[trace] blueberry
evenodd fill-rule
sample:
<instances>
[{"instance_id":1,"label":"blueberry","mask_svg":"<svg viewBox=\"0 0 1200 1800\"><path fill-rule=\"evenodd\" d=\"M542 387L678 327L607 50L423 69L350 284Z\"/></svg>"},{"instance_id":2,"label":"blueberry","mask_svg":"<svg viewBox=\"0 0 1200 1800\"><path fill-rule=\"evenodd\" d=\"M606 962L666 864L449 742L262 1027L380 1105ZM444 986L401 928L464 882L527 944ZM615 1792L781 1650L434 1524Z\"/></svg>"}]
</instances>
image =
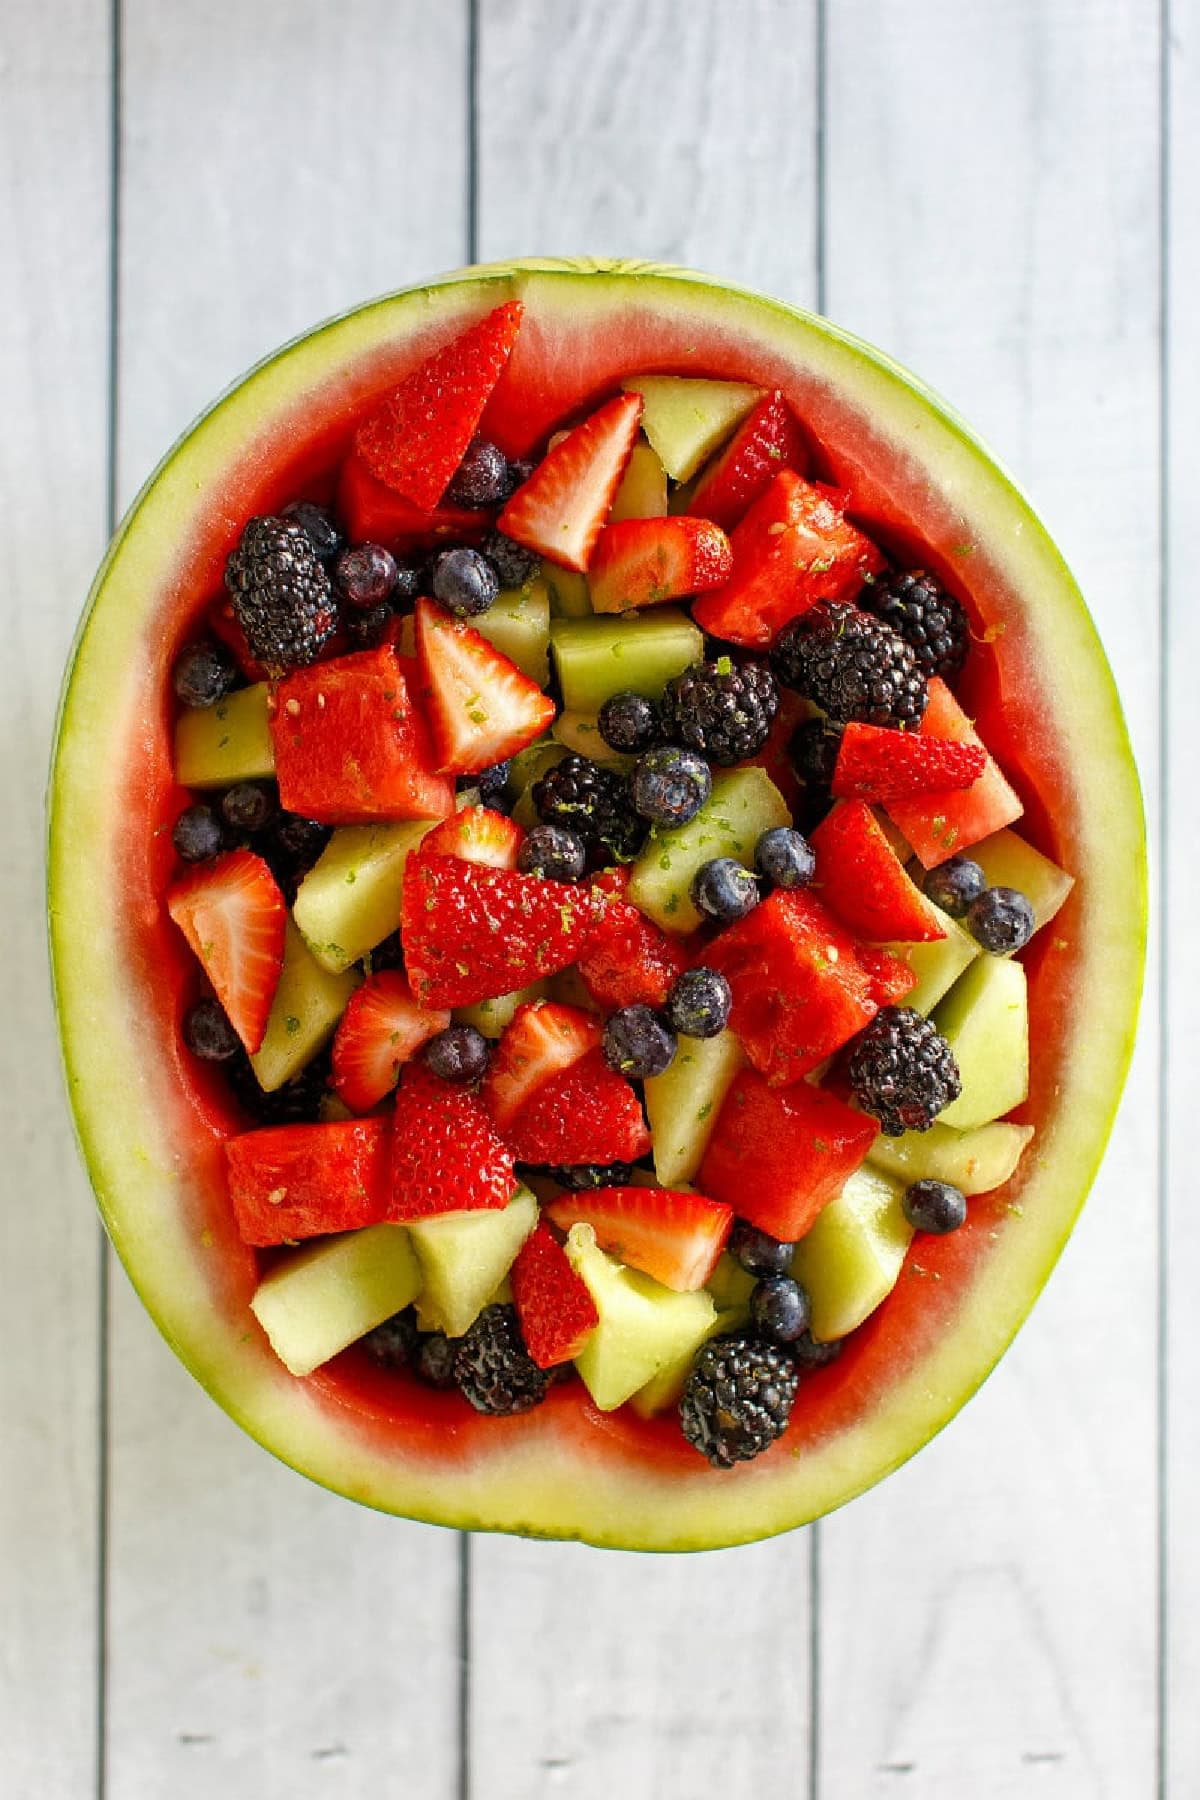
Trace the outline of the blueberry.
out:
<instances>
[{"instance_id":1,"label":"blueberry","mask_svg":"<svg viewBox=\"0 0 1200 1800\"><path fill-rule=\"evenodd\" d=\"M647 750L659 739L661 727L658 709L654 702L639 694L626 691L615 694L603 703L598 716L599 733L606 745L618 752L637 754Z\"/></svg>"},{"instance_id":2,"label":"blueberry","mask_svg":"<svg viewBox=\"0 0 1200 1800\"><path fill-rule=\"evenodd\" d=\"M445 493L445 504L471 509L486 508L497 504L512 491L508 461L498 447L487 440L477 437L469 444L461 462Z\"/></svg>"},{"instance_id":3,"label":"blueberry","mask_svg":"<svg viewBox=\"0 0 1200 1800\"><path fill-rule=\"evenodd\" d=\"M629 1185L632 1178L632 1165L625 1162L615 1162L607 1165L588 1164L565 1166L552 1169L550 1173L559 1184L570 1191L586 1191L602 1187Z\"/></svg>"},{"instance_id":4,"label":"blueberry","mask_svg":"<svg viewBox=\"0 0 1200 1800\"><path fill-rule=\"evenodd\" d=\"M603 1053L609 1067L630 1079L644 1080L664 1072L673 1060L677 1046L675 1035L652 1008L642 1003L618 1010L607 1020L603 1035Z\"/></svg>"},{"instance_id":5,"label":"blueberry","mask_svg":"<svg viewBox=\"0 0 1200 1800\"><path fill-rule=\"evenodd\" d=\"M385 639L394 616L392 609L388 602L384 601L365 610L353 610L348 613L345 620L347 642L351 650L368 650L378 647Z\"/></svg>"},{"instance_id":6,"label":"blueberry","mask_svg":"<svg viewBox=\"0 0 1200 1800\"><path fill-rule=\"evenodd\" d=\"M224 1010L215 999L206 998L198 1001L189 1009L183 1020L182 1035L187 1048L201 1060L223 1062L236 1055L241 1047L240 1041Z\"/></svg>"},{"instance_id":7,"label":"blueberry","mask_svg":"<svg viewBox=\"0 0 1200 1800\"><path fill-rule=\"evenodd\" d=\"M498 531L491 531L485 536L482 546L483 554L495 570L500 584L506 589L522 587L534 577L540 564L539 556Z\"/></svg>"},{"instance_id":8,"label":"blueberry","mask_svg":"<svg viewBox=\"0 0 1200 1800\"><path fill-rule=\"evenodd\" d=\"M447 1390L456 1386L454 1366L459 1340L448 1339L442 1332L437 1331L422 1335L416 1359L416 1371L421 1380L434 1388Z\"/></svg>"},{"instance_id":9,"label":"blueberry","mask_svg":"<svg viewBox=\"0 0 1200 1800\"><path fill-rule=\"evenodd\" d=\"M281 812L275 825L274 836L280 850L298 866L310 867L320 854L330 836L329 828L318 822L290 812Z\"/></svg>"},{"instance_id":10,"label":"blueberry","mask_svg":"<svg viewBox=\"0 0 1200 1800\"><path fill-rule=\"evenodd\" d=\"M986 878L983 870L977 863L965 856L955 856L926 873L922 884L925 895L944 912L955 918L962 918L986 888Z\"/></svg>"},{"instance_id":11,"label":"blueberry","mask_svg":"<svg viewBox=\"0 0 1200 1800\"><path fill-rule=\"evenodd\" d=\"M368 611L389 599L396 585L397 565L393 556L384 546L374 543L364 543L342 551L334 568L335 585L340 596L350 608Z\"/></svg>"},{"instance_id":12,"label":"blueberry","mask_svg":"<svg viewBox=\"0 0 1200 1800\"><path fill-rule=\"evenodd\" d=\"M506 499L528 480L532 475L536 466L532 460L524 459L519 459L509 463L508 474L508 492L502 497Z\"/></svg>"},{"instance_id":13,"label":"blueberry","mask_svg":"<svg viewBox=\"0 0 1200 1800\"><path fill-rule=\"evenodd\" d=\"M969 907L966 918L968 929L988 952L1001 954L1019 950L1030 940L1035 928L1035 918L1032 905L1025 895L1011 888L1000 886L986 889Z\"/></svg>"},{"instance_id":14,"label":"blueberry","mask_svg":"<svg viewBox=\"0 0 1200 1800\"><path fill-rule=\"evenodd\" d=\"M175 850L181 859L190 863L202 862L218 855L225 846L225 834L220 816L209 804L198 802L185 809L179 816L173 829L172 840Z\"/></svg>"},{"instance_id":15,"label":"blueberry","mask_svg":"<svg viewBox=\"0 0 1200 1800\"><path fill-rule=\"evenodd\" d=\"M564 882L578 881L583 875L587 859L586 845L579 835L565 827L540 824L531 829L520 848L517 865L522 872Z\"/></svg>"},{"instance_id":16,"label":"blueberry","mask_svg":"<svg viewBox=\"0 0 1200 1800\"><path fill-rule=\"evenodd\" d=\"M274 789L263 782L247 781L238 783L226 791L220 802L220 810L227 825L235 832L252 834L262 830L268 825L278 810L278 800Z\"/></svg>"},{"instance_id":17,"label":"blueberry","mask_svg":"<svg viewBox=\"0 0 1200 1800\"><path fill-rule=\"evenodd\" d=\"M634 805L638 813L653 824L668 827L684 825L694 818L712 793L712 775L707 763L696 753L669 746L662 746L642 754L634 768L631 785Z\"/></svg>"},{"instance_id":18,"label":"blueberry","mask_svg":"<svg viewBox=\"0 0 1200 1800\"><path fill-rule=\"evenodd\" d=\"M757 1276L784 1275L789 1274L795 1248L794 1243L779 1240L744 1220L735 1224L728 1243L729 1251L747 1272Z\"/></svg>"},{"instance_id":19,"label":"blueberry","mask_svg":"<svg viewBox=\"0 0 1200 1800\"><path fill-rule=\"evenodd\" d=\"M433 595L455 614L466 617L482 614L492 606L499 592L499 580L496 568L476 550L463 546L442 551L433 560L431 567L431 584Z\"/></svg>"},{"instance_id":20,"label":"blueberry","mask_svg":"<svg viewBox=\"0 0 1200 1800\"><path fill-rule=\"evenodd\" d=\"M728 980L717 971L698 965L684 972L677 980L669 996L665 1010L668 1023L678 1033L698 1039L709 1039L719 1034L727 1024L732 1002L732 996Z\"/></svg>"},{"instance_id":21,"label":"blueberry","mask_svg":"<svg viewBox=\"0 0 1200 1800\"><path fill-rule=\"evenodd\" d=\"M185 649L175 663L173 671L173 685L177 697L189 708L205 708L213 706L228 693L237 675L236 664L225 646L207 642L195 644Z\"/></svg>"},{"instance_id":22,"label":"blueberry","mask_svg":"<svg viewBox=\"0 0 1200 1800\"><path fill-rule=\"evenodd\" d=\"M478 790L482 804L495 810L506 811L510 802L509 785L511 766L510 761L505 761L482 771L471 779Z\"/></svg>"},{"instance_id":23,"label":"blueberry","mask_svg":"<svg viewBox=\"0 0 1200 1800\"><path fill-rule=\"evenodd\" d=\"M697 871L691 885L691 899L701 913L722 923L731 923L744 917L758 904L760 897L758 884L754 875L733 857L719 857L704 863Z\"/></svg>"},{"instance_id":24,"label":"blueberry","mask_svg":"<svg viewBox=\"0 0 1200 1800\"><path fill-rule=\"evenodd\" d=\"M819 1369L834 1361L841 1353L843 1340L822 1341L814 1338L810 1330L806 1330L790 1345L793 1357L800 1369L808 1371Z\"/></svg>"},{"instance_id":25,"label":"blueberry","mask_svg":"<svg viewBox=\"0 0 1200 1800\"><path fill-rule=\"evenodd\" d=\"M465 1084L477 1081L486 1073L489 1057L489 1043L476 1028L462 1024L450 1026L428 1041L423 1053L425 1063L433 1073L448 1082Z\"/></svg>"},{"instance_id":26,"label":"blueberry","mask_svg":"<svg viewBox=\"0 0 1200 1800\"><path fill-rule=\"evenodd\" d=\"M342 546L342 536L329 512L313 503L306 501L295 501L284 507L282 516L299 524L308 537L319 559L328 561L336 557Z\"/></svg>"},{"instance_id":27,"label":"blueberry","mask_svg":"<svg viewBox=\"0 0 1200 1800\"><path fill-rule=\"evenodd\" d=\"M419 559L408 561L400 560L396 561L396 575L394 588L390 597L393 610L399 611L414 602L421 592L422 563Z\"/></svg>"},{"instance_id":28,"label":"blueberry","mask_svg":"<svg viewBox=\"0 0 1200 1800\"><path fill-rule=\"evenodd\" d=\"M807 839L798 831L785 827L776 827L762 834L756 844L755 861L758 872L777 887L791 889L806 886L812 881L816 872L816 857Z\"/></svg>"},{"instance_id":29,"label":"blueberry","mask_svg":"<svg viewBox=\"0 0 1200 1800\"><path fill-rule=\"evenodd\" d=\"M759 1280L751 1293L749 1303L752 1322L762 1336L779 1343L792 1343L808 1328L810 1312L808 1295L789 1275L773 1274Z\"/></svg>"},{"instance_id":30,"label":"blueberry","mask_svg":"<svg viewBox=\"0 0 1200 1800\"><path fill-rule=\"evenodd\" d=\"M904 1194L903 1207L905 1216L915 1229L939 1235L944 1235L959 1228L967 1218L966 1200L962 1192L952 1184L932 1179L923 1179L909 1186Z\"/></svg>"}]
</instances>

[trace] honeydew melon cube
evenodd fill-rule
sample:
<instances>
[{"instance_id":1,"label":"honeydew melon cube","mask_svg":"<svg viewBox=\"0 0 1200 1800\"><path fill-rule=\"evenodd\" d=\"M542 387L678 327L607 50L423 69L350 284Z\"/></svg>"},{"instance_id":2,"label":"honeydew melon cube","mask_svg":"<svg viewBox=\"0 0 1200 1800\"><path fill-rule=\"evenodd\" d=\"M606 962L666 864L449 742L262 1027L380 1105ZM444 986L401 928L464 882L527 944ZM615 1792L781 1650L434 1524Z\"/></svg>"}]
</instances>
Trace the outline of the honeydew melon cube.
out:
<instances>
[{"instance_id":1,"label":"honeydew melon cube","mask_svg":"<svg viewBox=\"0 0 1200 1800\"><path fill-rule=\"evenodd\" d=\"M299 886L293 910L295 919L315 959L336 974L358 961L399 925L404 865L411 851L432 827L433 821L407 821L342 827L335 830L320 857Z\"/></svg>"},{"instance_id":2,"label":"honeydew melon cube","mask_svg":"<svg viewBox=\"0 0 1200 1800\"><path fill-rule=\"evenodd\" d=\"M796 1246L791 1273L808 1293L811 1305L811 1332L821 1342L842 1338L863 1322L889 1294L898 1278L913 1232L903 1213L904 1184L866 1163L851 1175L842 1191L823 1208L807 1235Z\"/></svg>"},{"instance_id":3,"label":"honeydew melon cube","mask_svg":"<svg viewBox=\"0 0 1200 1800\"><path fill-rule=\"evenodd\" d=\"M642 1388L631 1397L630 1404L637 1415L649 1419L675 1405L679 1399L696 1354L701 1346L697 1345L664 1367ZM742 1317L718 1312L702 1339L701 1344L710 1338L737 1329L742 1322ZM744 1314L748 1319L748 1307Z\"/></svg>"},{"instance_id":4,"label":"honeydew melon cube","mask_svg":"<svg viewBox=\"0 0 1200 1800\"><path fill-rule=\"evenodd\" d=\"M548 589L552 616L556 618L589 618L592 614L589 585L584 574L547 563L544 567L544 574Z\"/></svg>"},{"instance_id":5,"label":"honeydew melon cube","mask_svg":"<svg viewBox=\"0 0 1200 1800\"><path fill-rule=\"evenodd\" d=\"M959 979L933 1015L937 1030L947 1039L958 1063L962 1086L960 1096L938 1116L941 1123L965 1131L999 1118L1026 1100L1028 1092L1028 1012L1026 975L1021 963L985 954L977 959Z\"/></svg>"},{"instance_id":6,"label":"honeydew melon cube","mask_svg":"<svg viewBox=\"0 0 1200 1800\"><path fill-rule=\"evenodd\" d=\"M448 1213L409 1224L408 1229L421 1270L423 1286L418 1302L418 1319L424 1330L440 1330L453 1338L464 1334L506 1276L521 1247L537 1223L538 1207L533 1193L518 1187L506 1208Z\"/></svg>"},{"instance_id":7,"label":"honeydew melon cube","mask_svg":"<svg viewBox=\"0 0 1200 1800\"><path fill-rule=\"evenodd\" d=\"M885 947L917 975L917 985L899 1002L928 1015L981 950L978 942L955 920L935 909L945 933L943 939L921 942L892 942Z\"/></svg>"},{"instance_id":8,"label":"honeydew melon cube","mask_svg":"<svg viewBox=\"0 0 1200 1800\"><path fill-rule=\"evenodd\" d=\"M549 680L550 596L545 581L535 579L523 588L503 590L486 612L471 619L470 623L497 649L543 688Z\"/></svg>"},{"instance_id":9,"label":"honeydew melon cube","mask_svg":"<svg viewBox=\"0 0 1200 1800\"><path fill-rule=\"evenodd\" d=\"M762 396L763 390L750 384L681 377L652 375L631 377L622 383L624 390L639 392L643 398L642 430L670 476L677 481L688 481L728 438Z\"/></svg>"},{"instance_id":10,"label":"honeydew melon cube","mask_svg":"<svg viewBox=\"0 0 1200 1800\"><path fill-rule=\"evenodd\" d=\"M515 794L522 795L529 788L551 767L563 759L566 752L563 746L551 737L546 735L517 753L510 761L509 786Z\"/></svg>"},{"instance_id":11,"label":"honeydew melon cube","mask_svg":"<svg viewBox=\"0 0 1200 1800\"><path fill-rule=\"evenodd\" d=\"M227 787L241 781L271 777L275 768L274 747L268 723L268 683L262 682L231 693L212 707L184 709L176 724L174 748L174 772L181 785L199 789Z\"/></svg>"},{"instance_id":12,"label":"honeydew melon cube","mask_svg":"<svg viewBox=\"0 0 1200 1800\"><path fill-rule=\"evenodd\" d=\"M559 714L552 727L553 737L568 751L584 755L596 763L624 770L633 767L633 758L610 748L600 734L596 715L566 710Z\"/></svg>"},{"instance_id":13,"label":"honeydew melon cube","mask_svg":"<svg viewBox=\"0 0 1200 1800\"><path fill-rule=\"evenodd\" d=\"M250 1058L256 1076L264 1091L274 1091L305 1067L327 1042L361 978L356 970L334 973L315 959L290 916L287 922L283 963L261 1047Z\"/></svg>"},{"instance_id":14,"label":"honeydew melon cube","mask_svg":"<svg viewBox=\"0 0 1200 1800\"><path fill-rule=\"evenodd\" d=\"M1035 1128L996 1120L969 1131L957 1131L937 1120L927 1133L909 1132L893 1139L880 1133L868 1154L867 1161L909 1184L926 1178L951 1183L967 1196L990 1192L1010 1179L1029 1140L1033 1137Z\"/></svg>"},{"instance_id":15,"label":"honeydew melon cube","mask_svg":"<svg viewBox=\"0 0 1200 1800\"><path fill-rule=\"evenodd\" d=\"M469 1006L453 1009L454 1022L472 1026L489 1039L498 1039L522 1003L545 997L546 985L545 981L538 981L511 993L482 1000Z\"/></svg>"},{"instance_id":16,"label":"honeydew melon cube","mask_svg":"<svg viewBox=\"0 0 1200 1800\"><path fill-rule=\"evenodd\" d=\"M1074 886L1074 878L1010 829L1005 828L973 846L965 853L982 867L989 886L1007 886L1022 892L1032 904L1036 931L1048 923L1062 907Z\"/></svg>"},{"instance_id":17,"label":"honeydew melon cube","mask_svg":"<svg viewBox=\"0 0 1200 1800\"><path fill-rule=\"evenodd\" d=\"M631 691L657 700L668 681L703 656L703 634L681 609L661 606L648 612L622 616L557 619L550 624L551 647L559 677L565 709L596 715L606 700L619 691Z\"/></svg>"},{"instance_id":18,"label":"honeydew melon cube","mask_svg":"<svg viewBox=\"0 0 1200 1800\"><path fill-rule=\"evenodd\" d=\"M597 1407L603 1411L615 1410L668 1366L690 1359L709 1334L717 1317L713 1300L703 1289L688 1293L675 1293L643 1273L625 1267L599 1250L592 1227L581 1223L571 1227L565 1247L569 1261L590 1290L600 1321L574 1362Z\"/></svg>"},{"instance_id":19,"label":"honeydew melon cube","mask_svg":"<svg viewBox=\"0 0 1200 1800\"><path fill-rule=\"evenodd\" d=\"M644 1087L645 1102L654 1145L655 1171L662 1186L671 1187L691 1180L699 1168L729 1086L746 1059L733 1031L726 1030L705 1041L681 1035L673 1062L662 1074L648 1078Z\"/></svg>"},{"instance_id":20,"label":"honeydew melon cube","mask_svg":"<svg viewBox=\"0 0 1200 1800\"><path fill-rule=\"evenodd\" d=\"M633 865L627 898L664 929L687 932L698 928L702 917L690 898L691 882L702 863L728 855L751 867L758 838L769 828L791 825L791 815L781 794L761 767L749 767L716 774L710 797L688 824L656 834Z\"/></svg>"},{"instance_id":21,"label":"honeydew melon cube","mask_svg":"<svg viewBox=\"0 0 1200 1800\"><path fill-rule=\"evenodd\" d=\"M257 1288L250 1305L278 1357L294 1376L305 1376L413 1301L421 1287L421 1273L405 1228L384 1224L317 1241L274 1267Z\"/></svg>"},{"instance_id":22,"label":"honeydew melon cube","mask_svg":"<svg viewBox=\"0 0 1200 1800\"><path fill-rule=\"evenodd\" d=\"M639 441L634 447L611 508L610 522L664 517L668 508L668 486L667 475L660 457L653 447L645 441Z\"/></svg>"}]
</instances>

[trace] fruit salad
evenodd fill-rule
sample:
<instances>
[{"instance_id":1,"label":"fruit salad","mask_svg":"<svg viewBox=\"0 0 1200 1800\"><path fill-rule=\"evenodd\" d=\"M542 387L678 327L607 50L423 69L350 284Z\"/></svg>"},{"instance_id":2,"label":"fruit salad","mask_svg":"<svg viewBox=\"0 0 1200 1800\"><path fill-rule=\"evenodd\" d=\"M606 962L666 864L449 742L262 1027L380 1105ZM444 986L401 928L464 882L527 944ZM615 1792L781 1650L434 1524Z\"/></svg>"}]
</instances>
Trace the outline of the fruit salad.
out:
<instances>
[{"instance_id":1,"label":"fruit salad","mask_svg":"<svg viewBox=\"0 0 1200 1800\"><path fill-rule=\"evenodd\" d=\"M1023 802L957 696L977 650L972 613L916 546L884 542L856 519L855 492L827 481L819 431L776 390L704 375L629 374L604 394L587 394L518 461L489 436L490 403L529 318L513 299L453 335L354 421L333 475L240 525L202 631L181 647L171 669L177 807L165 907L195 959L180 1023L181 1052L199 1078L221 1084L238 1123L221 1144L231 1217L259 1263L251 1311L278 1359L300 1381L339 1358L493 1416L532 1412L559 1382L580 1383L598 1415L631 1408L724 1472L767 1453L804 1409L806 1389L883 1304L923 1239L960 1230L976 1197L1003 1186L1028 1150L1029 1024L1023 951L1066 901L1073 879L1020 834Z\"/></svg>"}]
</instances>

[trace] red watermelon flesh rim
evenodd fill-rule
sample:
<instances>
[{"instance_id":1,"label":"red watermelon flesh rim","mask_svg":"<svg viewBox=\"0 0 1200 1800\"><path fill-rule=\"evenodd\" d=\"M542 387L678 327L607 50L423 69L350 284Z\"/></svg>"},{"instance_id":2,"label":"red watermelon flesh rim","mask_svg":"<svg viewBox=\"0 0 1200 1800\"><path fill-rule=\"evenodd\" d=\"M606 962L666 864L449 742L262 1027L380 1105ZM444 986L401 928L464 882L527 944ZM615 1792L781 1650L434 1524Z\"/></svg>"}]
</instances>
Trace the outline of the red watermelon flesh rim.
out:
<instances>
[{"instance_id":1,"label":"red watermelon flesh rim","mask_svg":"<svg viewBox=\"0 0 1200 1800\"><path fill-rule=\"evenodd\" d=\"M1132 1047L1145 946L1144 831L1137 780L1113 681L1082 601L1057 551L1020 493L944 403L880 354L814 316L695 275L640 265L525 264L468 271L359 309L294 342L229 390L167 456L130 510L100 570L74 650L62 700L51 785L49 900L52 957L66 1072L78 1133L108 1231L140 1296L183 1361L225 1409L274 1454L330 1488L386 1510L443 1523L650 1549L706 1548L757 1538L807 1522L867 1488L929 1439L982 1382L1024 1318L1065 1242L1103 1151ZM236 1235L225 1189L220 1139L235 1124L220 1079L197 1069L180 1047L179 1021L195 990L195 970L161 903L174 860L167 825L184 801L171 772L169 669L177 650L219 590L223 564L247 516L326 488L358 417L428 351L513 294L526 302L522 338L491 410L498 420L533 417L540 435L637 372L694 373L782 388L818 450L818 472L854 493L853 516L895 551L912 544L969 606L977 641L964 703L1028 806L1021 830L1078 878L1070 902L1030 948L1032 1098L1021 1114L1038 1132L1013 1181L972 1204L968 1224L949 1239L918 1239L896 1289L833 1365L807 1379L786 1437L750 1466L711 1471L683 1440L673 1418L598 1413L578 1382L556 1388L539 1411L507 1421L479 1417L462 1401L380 1373L353 1349L304 1381L277 1362L248 1308L259 1265Z\"/></svg>"}]
</instances>

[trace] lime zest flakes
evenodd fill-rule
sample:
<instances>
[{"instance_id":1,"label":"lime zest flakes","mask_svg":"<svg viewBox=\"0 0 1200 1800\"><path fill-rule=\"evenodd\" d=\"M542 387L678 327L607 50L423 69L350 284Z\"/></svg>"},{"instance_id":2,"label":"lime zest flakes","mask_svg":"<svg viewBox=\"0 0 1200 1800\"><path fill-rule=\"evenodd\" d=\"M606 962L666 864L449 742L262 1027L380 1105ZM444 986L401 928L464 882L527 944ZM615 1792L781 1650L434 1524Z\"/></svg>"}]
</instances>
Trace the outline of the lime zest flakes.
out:
<instances>
[{"instance_id":1,"label":"lime zest flakes","mask_svg":"<svg viewBox=\"0 0 1200 1800\"><path fill-rule=\"evenodd\" d=\"M299 1017L295 1015L288 1015L285 1022L286 1031L289 1036L293 1036L299 1032L301 1028L301 1021Z\"/></svg>"},{"instance_id":2,"label":"lime zest flakes","mask_svg":"<svg viewBox=\"0 0 1200 1800\"><path fill-rule=\"evenodd\" d=\"M353 869L348 869L345 875L344 880L347 885L355 885L357 878L357 872Z\"/></svg>"},{"instance_id":3,"label":"lime zest flakes","mask_svg":"<svg viewBox=\"0 0 1200 1800\"><path fill-rule=\"evenodd\" d=\"M733 672L733 668L732 659L727 655L722 655L717 659L716 666L717 673L722 676L730 676Z\"/></svg>"},{"instance_id":4,"label":"lime zest flakes","mask_svg":"<svg viewBox=\"0 0 1200 1800\"><path fill-rule=\"evenodd\" d=\"M713 1111L713 1103L710 1099L699 1109L696 1115L696 1123L704 1123Z\"/></svg>"}]
</instances>

